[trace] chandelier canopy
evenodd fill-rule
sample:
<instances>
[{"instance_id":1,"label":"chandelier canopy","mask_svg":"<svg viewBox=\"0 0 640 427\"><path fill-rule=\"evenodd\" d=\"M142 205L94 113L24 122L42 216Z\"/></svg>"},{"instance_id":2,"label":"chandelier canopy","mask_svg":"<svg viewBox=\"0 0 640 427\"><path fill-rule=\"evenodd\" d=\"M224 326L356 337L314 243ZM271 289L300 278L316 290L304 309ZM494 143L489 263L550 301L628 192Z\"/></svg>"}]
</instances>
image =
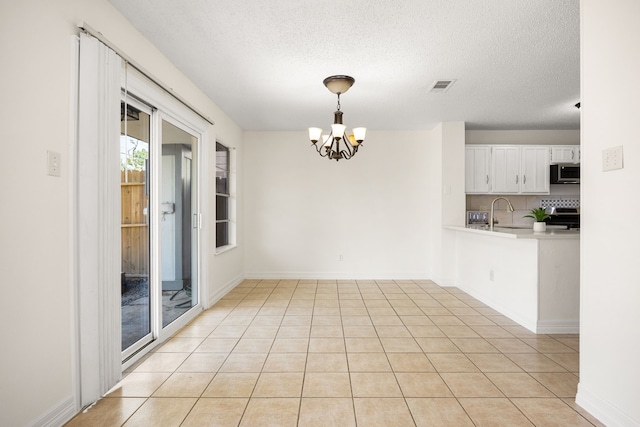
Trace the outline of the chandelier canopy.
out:
<instances>
[{"instance_id":1,"label":"chandelier canopy","mask_svg":"<svg viewBox=\"0 0 640 427\"><path fill-rule=\"evenodd\" d=\"M364 142L366 131L364 127L353 128L353 133L348 135L345 132L347 127L343 124L342 117L343 113L340 109L340 95L345 93L354 84L355 79L349 76L343 75L336 75L325 78L323 82L326 87L333 93L337 95L337 109L334 113L334 122L331 126L331 133L327 135L322 135L322 129L313 127L309 128L309 138L319 154L331 160L349 159L355 155L360 145Z\"/></svg>"}]
</instances>

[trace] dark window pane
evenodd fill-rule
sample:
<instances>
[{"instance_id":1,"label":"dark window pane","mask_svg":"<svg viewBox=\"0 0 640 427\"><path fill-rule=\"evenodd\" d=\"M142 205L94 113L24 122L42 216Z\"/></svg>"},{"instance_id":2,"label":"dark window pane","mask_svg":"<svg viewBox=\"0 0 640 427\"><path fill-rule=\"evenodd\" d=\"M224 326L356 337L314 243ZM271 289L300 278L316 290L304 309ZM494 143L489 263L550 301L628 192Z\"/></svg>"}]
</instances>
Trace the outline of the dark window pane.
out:
<instances>
[{"instance_id":1,"label":"dark window pane","mask_svg":"<svg viewBox=\"0 0 640 427\"><path fill-rule=\"evenodd\" d=\"M228 180L229 174L229 149L221 144L216 142L216 192L221 193L228 194L229 192Z\"/></svg>"},{"instance_id":2,"label":"dark window pane","mask_svg":"<svg viewBox=\"0 0 640 427\"><path fill-rule=\"evenodd\" d=\"M229 197L216 195L216 220L229 220L229 214L228 203Z\"/></svg>"},{"instance_id":3,"label":"dark window pane","mask_svg":"<svg viewBox=\"0 0 640 427\"><path fill-rule=\"evenodd\" d=\"M228 245L228 224L229 223L226 222L222 223L217 223L216 226L216 247L219 247Z\"/></svg>"},{"instance_id":4,"label":"dark window pane","mask_svg":"<svg viewBox=\"0 0 640 427\"><path fill-rule=\"evenodd\" d=\"M227 194L229 194L228 178L226 177L222 177L216 176L216 193Z\"/></svg>"}]
</instances>

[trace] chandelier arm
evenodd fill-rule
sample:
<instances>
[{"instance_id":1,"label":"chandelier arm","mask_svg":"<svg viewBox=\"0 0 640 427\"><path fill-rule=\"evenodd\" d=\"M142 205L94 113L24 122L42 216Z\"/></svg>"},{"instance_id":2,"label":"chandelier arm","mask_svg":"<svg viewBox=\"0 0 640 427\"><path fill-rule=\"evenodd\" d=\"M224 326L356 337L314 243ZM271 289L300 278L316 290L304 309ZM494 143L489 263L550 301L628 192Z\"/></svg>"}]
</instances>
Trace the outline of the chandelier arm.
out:
<instances>
[{"instance_id":1,"label":"chandelier arm","mask_svg":"<svg viewBox=\"0 0 640 427\"><path fill-rule=\"evenodd\" d=\"M346 136L346 134L341 137L334 137L332 132L328 137L331 142L330 146L325 146L324 144L320 145L318 143L314 144L317 151L321 157L326 157L332 160L336 160L343 159L347 160L353 157L357 152L359 147L352 145ZM340 146L341 141L344 145L344 147ZM339 155L337 159L335 155Z\"/></svg>"},{"instance_id":2,"label":"chandelier arm","mask_svg":"<svg viewBox=\"0 0 640 427\"><path fill-rule=\"evenodd\" d=\"M322 157L327 157L329 152L329 151L325 149L324 145L322 146L316 147L318 154ZM324 155L323 153L324 150Z\"/></svg>"},{"instance_id":3,"label":"chandelier arm","mask_svg":"<svg viewBox=\"0 0 640 427\"><path fill-rule=\"evenodd\" d=\"M317 143L312 143L312 144L318 153L320 153L321 149L320 151L321 146L322 145L320 145L316 142Z\"/></svg>"},{"instance_id":4,"label":"chandelier arm","mask_svg":"<svg viewBox=\"0 0 640 427\"><path fill-rule=\"evenodd\" d=\"M339 148L340 150L340 139L338 138L333 137L333 134L331 135L332 141L329 151L328 149L328 157L330 160L339 160L339 158L335 159L335 155L340 153Z\"/></svg>"},{"instance_id":5,"label":"chandelier arm","mask_svg":"<svg viewBox=\"0 0 640 427\"><path fill-rule=\"evenodd\" d=\"M333 145L335 141L335 137L334 139L333 134L332 132L328 137L332 141L330 146L328 150L326 149L324 140L321 144L319 144L320 140L315 144L313 144L315 147L318 153L321 157L326 157L330 158L332 157L328 155L333 152Z\"/></svg>"},{"instance_id":6,"label":"chandelier arm","mask_svg":"<svg viewBox=\"0 0 640 427\"><path fill-rule=\"evenodd\" d=\"M345 147L346 148L340 152L342 153L346 153L342 155L345 156L345 159L349 159L355 155L357 151L358 147L357 146L353 146L348 139L343 137L342 139L344 143Z\"/></svg>"},{"instance_id":7,"label":"chandelier arm","mask_svg":"<svg viewBox=\"0 0 640 427\"><path fill-rule=\"evenodd\" d=\"M329 136L331 142L329 146L326 147L326 153L323 155L321 154L322 157L326 157L330 160L340 160L335 158L336 153L337 154L341 154L339 152L339 139L334 137L332 132Z\"/></svg>"},{"instance_id":8,"label":"chandelier arm","mask_svg":"<svg viewBox=\"0 0 640 427\"><path fill-rule=\"evenodd\" d=\"M349 160L356 152L351 149L354 147L349 147L350 143L345 139L345 134L340 138L334 138L335 147L332 151L339 156L333 156L335 155L330 156L331 159L335 159L337 161L341 159ZM340 144L341 140L345 147L341 149ZM333 149L333 144L332 147Z\"/></svg>"},{"instance_id":9,"label":"chandelier arm","mask_svg":"<svg viewBox=\"0 0 640 427\"><path fill-rule=\"evenodd\" d=\"M341 150L341 152L340 152L343 158L347 160L351 158L355 153L356 152L351 152L347 150Z\"/></svg>"}]
</instances>

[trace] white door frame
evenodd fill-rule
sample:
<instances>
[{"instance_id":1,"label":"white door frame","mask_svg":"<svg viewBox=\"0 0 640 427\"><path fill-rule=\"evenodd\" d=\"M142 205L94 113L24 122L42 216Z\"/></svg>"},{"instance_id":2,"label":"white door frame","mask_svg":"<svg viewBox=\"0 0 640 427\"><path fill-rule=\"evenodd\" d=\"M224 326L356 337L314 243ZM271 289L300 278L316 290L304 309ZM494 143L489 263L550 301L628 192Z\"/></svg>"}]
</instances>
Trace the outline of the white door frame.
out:
<instances>
[{"instance_id":1,"label":"white door frame","mask_svg":"<svg viewBox=\"0 0 640 427\"><path fill-rule=\"evenodd\" d=\"M196 137L197 141L192 150L195 160L192 164L196 172L191 186L196 204L194 211L198 218L197 223L199 231L196 238L195 259L197 269L198 303L175 321L163 328L161 316L161 298L151 302L158 305L151 310L157 314L151 317L155 323L152 328L155 340L139 352L124 361L122 367L126 369L151 350L169 338L196 316L205 308L208 295L206 283L207 272L201 260L207 259L206 233L202 232L202 216L206 215L207 204L206 195L206 173L207 165L205 161L207 150L206 143L209 124L139 72L129 67L127 73L123 75L122 85L127 88L128 94L151 106L154 111L151 118L152 136L152 146L156 154L156 160L150 163L150 196L153 201L149 206L151 218L159 218L161 214L160 209L161 144L162 138L162 121L165 121ZM150 240L155 243L150 247L150 274L158 274L161 268L159 264L160 255L161 235L159 224L156 220L156 226L150 226Z\"/></svg>"},{"instance_id":2,"label":"white door frame","mask_svg":"<svg viewBox=\"0 0 640 427\"><path fill-rule=\"evenodd\" d=\"M154 312L155 306L149 305L150 315L149 333L142 337L136 342L122 352L122 361L127 360L132 356L148 345L155 339L154 332L152 325L153 316L157 314ZM154 111L150 106L142 102L127 95L123 91L121 101L149 115L150 120L149 127L149 156L153 155L151 140L156 136L154 136L155 129L153 129L152 123ZM150 249L149 257L152 258L151 251L154 243L150 231L151 224L149 224L149 230L148 234ZM148 281L150 302L152 301L153 295L151 291L151 267L149 264L149 276ZM147 182L151 184L150 171L146 170ZM149 209L153 201L149 196Z\"/></svg>"}]
</instances>

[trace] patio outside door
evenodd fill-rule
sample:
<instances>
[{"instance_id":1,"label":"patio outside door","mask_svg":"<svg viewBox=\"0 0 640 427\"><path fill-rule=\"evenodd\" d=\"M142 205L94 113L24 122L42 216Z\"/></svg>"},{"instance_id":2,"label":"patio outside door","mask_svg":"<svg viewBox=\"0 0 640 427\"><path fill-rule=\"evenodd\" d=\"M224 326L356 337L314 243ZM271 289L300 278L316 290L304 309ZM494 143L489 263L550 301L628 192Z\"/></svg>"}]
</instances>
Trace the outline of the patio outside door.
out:
<instances>
[{"instance_id":1,"label":"patio outside door","mask_svg":"<svg viewBox=\"0 0 640 427\"><path fill-rule=\"evenodd\" d=\"M120 173L121 177L121 244L122 250L121 271L122 355L124 361L164 334L163 330L198 304L197 244L198 238L197 204L194 159L197 149L198 138L177 122L137 101L129 99L121 103Z\"/></svg>"},{"instance_id":2,"label":"patio outside door","mask_svg":"<svg viewBox=\"0 0 640 427\"><path fill-rule=\"evenodd\" d=\"M162 119L162 148L160 217L161 261L162 328L166 327L198 303L197 274L196 261L197 222L194 216L195 206L192 159L197 140L195 136L168 121Z\"/></svg>"},{"instance_id":3,"label":"patio outside door","mask_svg":"<svg viewBox=\"0 0 640 427\"><path fill-rule=\"evenodd\" d=\"M128 356L147 344L152 340L152 307L151 300L152 294L150 268L150 230L151 218L149 206L150 196L150 157L152 153L151 134L151 109L142 104L121 101L120 171L121 181L121 298L122 351Z\"/></svg>"}]
</instances>

